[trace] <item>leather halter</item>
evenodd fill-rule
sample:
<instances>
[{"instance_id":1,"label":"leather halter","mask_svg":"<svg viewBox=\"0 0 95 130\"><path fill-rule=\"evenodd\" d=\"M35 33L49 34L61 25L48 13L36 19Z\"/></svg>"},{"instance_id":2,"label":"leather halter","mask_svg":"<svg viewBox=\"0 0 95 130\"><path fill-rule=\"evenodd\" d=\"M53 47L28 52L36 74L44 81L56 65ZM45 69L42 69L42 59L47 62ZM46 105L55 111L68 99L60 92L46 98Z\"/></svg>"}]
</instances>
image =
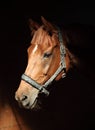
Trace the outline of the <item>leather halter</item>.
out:
<instances>
[{"instance_id":1,"label":"leather halter","mask_svg":"<svg viewBox=\"0 0 95 130\"><path fill-rule=\"evenodd\" d=\"M21 79L28 83L29 84L33 87L39 90L40 93L43 93L48 96L49 95L49 91L45 88L49 87L47 86L50 85L55 78L64 70L64 74L63 72L62 77L63 79L66 75L66 65L65 60L66 52L65 47L63 43L63 40L61 31L57 26L58 30L58 33L60 45L60 65L58 69L56 71L51 77L51 78L46 81L45 84L41 85L31 78L25 74L22 74Z\"/></svg>"}]
</instances>

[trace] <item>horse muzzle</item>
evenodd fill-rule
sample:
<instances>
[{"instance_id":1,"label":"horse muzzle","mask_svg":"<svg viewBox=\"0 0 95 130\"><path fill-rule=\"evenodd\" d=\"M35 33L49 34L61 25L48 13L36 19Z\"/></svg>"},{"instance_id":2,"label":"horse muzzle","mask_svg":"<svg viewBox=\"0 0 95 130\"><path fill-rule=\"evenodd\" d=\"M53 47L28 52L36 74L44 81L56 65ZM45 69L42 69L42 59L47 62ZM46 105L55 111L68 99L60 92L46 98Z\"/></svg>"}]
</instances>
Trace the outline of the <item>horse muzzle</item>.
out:
<instances>
[{"instance_id":1,"label":"horse muzzle","mask_svg":"<svg viewBox=\"0 0 95 130\"><path fill-rule=\"evenodd\" d=\"M38 92L39 94L38 90L35 90L35 91L31 93L32 92L27 93L27 94L23 92L24 93L20 93L18 90L15 94L15 98L17 101L20 107L22 107L26 109L37 109L37 106L39 110L40 106L40 102L38 96Z\"/></svg>"}]
</instances>

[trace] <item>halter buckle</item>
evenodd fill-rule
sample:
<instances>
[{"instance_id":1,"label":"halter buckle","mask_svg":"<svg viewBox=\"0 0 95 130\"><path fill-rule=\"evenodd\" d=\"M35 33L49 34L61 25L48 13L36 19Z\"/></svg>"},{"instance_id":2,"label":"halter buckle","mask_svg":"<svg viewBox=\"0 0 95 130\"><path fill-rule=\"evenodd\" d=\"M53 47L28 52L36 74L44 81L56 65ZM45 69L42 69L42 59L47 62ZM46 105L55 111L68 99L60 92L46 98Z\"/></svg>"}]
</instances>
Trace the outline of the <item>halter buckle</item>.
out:
<instances>
[{"instance_id":1,"label":"halter buckle","mask_svg":"<svg viewBox=\"0 0 95 130\"><path fill-rule=\"evenodd\" d=\"M49 95L49 91L44 88L43 86L40 91L39 89L39 93L44 93L47 97Z\"/></svg>"}]
</instances>

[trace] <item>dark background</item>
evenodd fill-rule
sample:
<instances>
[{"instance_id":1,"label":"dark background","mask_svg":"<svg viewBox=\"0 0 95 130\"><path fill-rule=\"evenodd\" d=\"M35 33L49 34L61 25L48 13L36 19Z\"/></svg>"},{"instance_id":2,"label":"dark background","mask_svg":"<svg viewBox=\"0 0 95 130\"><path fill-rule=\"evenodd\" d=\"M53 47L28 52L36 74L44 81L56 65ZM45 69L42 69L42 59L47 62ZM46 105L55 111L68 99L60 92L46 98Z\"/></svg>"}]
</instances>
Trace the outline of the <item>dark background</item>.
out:
<instances>
[{"instance_id":1,"label":"dark background","mask_svg":"<svg viewBox=\"0 0 95 130\"><path fill-rule=\"evenodd\" d=\"M31 18L36 21L41 22L40 18L43 16L48 20L57 24L61 26L62 25L77 24L84 26L90 26L94 31L95 25L95 12L94 1L68 1L70 0L62 1L34 1L30 0L32 1L9 1L4 1L0 5L0 65L1 69L0 74L0 81L3 85L3 87L1 86L2 93L3 97L11 99L15 103L14 96L15 91L18 87L18 85L20 81L20 77L21 75L24 71L26 67L27 63L27 48L29 45L30 39L31 41L30 32L28 26L28 19ZM40 117L42 117L42 113L46 114L47 118L47 120L44 114L43 117L44 119L45 117L45 121L49 123L48 118L50 121L50 117L55 121L50 125L55 125L54 127L50 127L50 128L67 129L83 129L85 128L90 130L95 129L94 102L95 104L94 87L94 82L95 78L94 73L95 72L94 65L95 53L94 55L94 43L95 45L94 37L95 35L91 34L93 35L93 39L89 44L93 45L93 47L87 50L86 53L85 58L86 58L88 63L85 65L88 65L84 72L87 74L79 72L78 73L77 75L76 72L72 73L72 72L69 74L70 78L68 78L63 82L65 83L61 82L58 84L61 86L65 85L64 90L61 88L59 88L63 90L55 89L55 90L49 101L47 101L49 105L48 108L49 113L43 112L41 112ZM53 116L52 116L48 117L51 112ZM59 96L55 97L55 92ZM91 58L92 59L89 63L88 60ZM27 112L28 117L30 113ZM44 129L41 125L40 127L42 129ZM89 54L93 54L91 55L89 57ZM62 101L64 102L63 104L62 106ZM58 103L59 105L61 107L58 107ZM46 128L45 124L44 123L45 128ZM37 119L34 120L38 121ZM43 121L43 119L40 120ZM23 116L23 111L22 114ZM36 116L37 118L37 113ZM60 126L59 128L57 127Z\"/></svg>"}]
</instances>

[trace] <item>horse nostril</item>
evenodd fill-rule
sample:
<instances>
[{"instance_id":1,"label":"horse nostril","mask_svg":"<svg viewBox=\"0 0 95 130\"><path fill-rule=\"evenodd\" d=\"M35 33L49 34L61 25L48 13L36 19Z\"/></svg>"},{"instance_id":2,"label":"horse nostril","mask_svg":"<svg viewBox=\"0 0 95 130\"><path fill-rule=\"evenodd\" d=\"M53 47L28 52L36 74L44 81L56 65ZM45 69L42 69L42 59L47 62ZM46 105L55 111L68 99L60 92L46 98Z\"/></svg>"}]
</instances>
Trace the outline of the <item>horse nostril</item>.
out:
<instances>
[{"instance_id":1,"label":"horse nostril","mask_svg":"<svg viewBox=\"0 0 95 130\"><path fill-rule=\"evenodd\" d=\"M26 95L22 95L21 100L22 101L26 100L28 97Z\"/></svg>"}]
</instances>

